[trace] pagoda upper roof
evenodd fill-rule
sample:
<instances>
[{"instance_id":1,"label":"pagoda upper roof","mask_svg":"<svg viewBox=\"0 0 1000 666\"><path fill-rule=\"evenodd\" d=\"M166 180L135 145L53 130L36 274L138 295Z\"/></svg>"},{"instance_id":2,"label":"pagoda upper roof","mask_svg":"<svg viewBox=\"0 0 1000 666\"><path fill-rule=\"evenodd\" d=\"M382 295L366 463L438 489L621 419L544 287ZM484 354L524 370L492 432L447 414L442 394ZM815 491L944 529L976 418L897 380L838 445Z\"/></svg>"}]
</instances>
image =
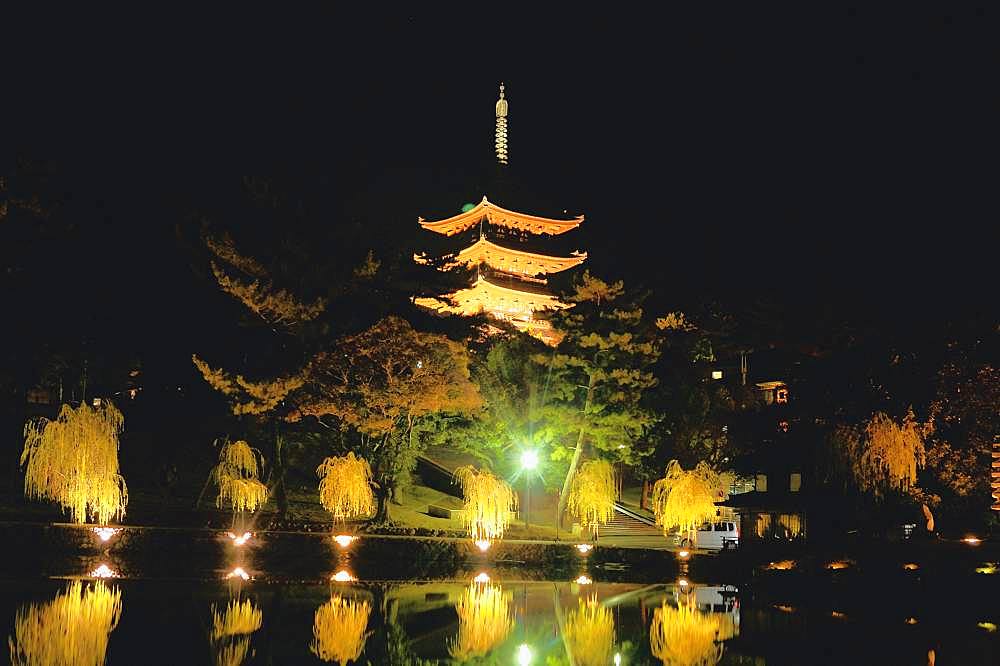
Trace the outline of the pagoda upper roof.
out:
<instances>
[{"instance_id":1,"label":"pagoda upper roof","mask_svg":"<svg viewBox=\"0 0 1000 666\"><path fill-rule=\"evenodd\" d=\"M554 219L520 213L502 208L491 202L484 196L481 202L466 212L438 221L427 221L422 217L417 220L423 228L449 236L462 232L484 221L495 225L536 234L544 233L554 235L561 234L576 228L585 220L583 214L568 220Z\"/></svg>"}]
</instances>

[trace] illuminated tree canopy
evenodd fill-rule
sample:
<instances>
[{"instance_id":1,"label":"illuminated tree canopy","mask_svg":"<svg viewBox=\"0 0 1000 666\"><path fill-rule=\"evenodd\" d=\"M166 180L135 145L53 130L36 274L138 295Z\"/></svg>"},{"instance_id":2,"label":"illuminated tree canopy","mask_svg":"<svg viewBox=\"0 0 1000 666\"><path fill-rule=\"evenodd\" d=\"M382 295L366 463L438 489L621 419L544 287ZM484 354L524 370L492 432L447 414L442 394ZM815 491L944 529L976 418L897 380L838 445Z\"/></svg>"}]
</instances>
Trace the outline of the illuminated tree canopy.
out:
<instances>
[{"instance_id":1,"label":"illuminated tree canopy","mask_svg":"<svg viewBox=\"0 0 1000 666\"><path fill-rule=\"evenodd\" d=\"M216 504L220 509L228 503L234 512L254 511L265 503L267 498L267 488L258 478L263 459L259 451L249 446L247 442L241 440L234 442L225 441L219 455L219 461L212 474L218 488Z\"/></svg>"},{"instance_id":2,"label":"illuminated tree canopy","mask_svg":"<svg viewBox=\"0 0 1000 666\"><path fill-rule=\"evenodd\" d=\"M551 455L556 461L569 460L560 496L559 513L563 515L585 446L590 445L628 463L636 463L652 450L642 436L657 418L642 402L643 395L658 382L651 369L661 353L655 326L644 317L639 298L626 290L622 282L607 283L585 271L566 299L573 307L550 314L553 327L563 337L554 353L540 353L532 357L546 373L547 398L542 408L545 427L551 431L555 446Z\"/></svg>"},{"instance_id":3,"label":"illuminated tree canopy","mask_svg":"<svg viewBox=\"0 0 1000 666\"><path fill-rule=\"evenodd\" d=\"M349 452L346 456L326 458L316 470L320 479L319 488L320 504L332 514L335 522L350 520L370 515L374 512L376 507L371 485L372 473L368 462L355 456L353 452Z\"/></svg>"},{"instance_id":4,"label":"illuminated tree canopy","mask_svg":"<svg viewBox=\"0 0 1000 666\"><path fill-rule=\"evenodd\" d=\"M616 479L610 462L603 460L593 460L583 464L574 479L568 503L568 509L582 525L586 525L596 534L600 525L605 524L614 517L614 503L618 496Z\"/></svg>"},{"instance_id":5,"label":"illuminated tree canopy","mask_svg":"<svg viewBox=\"0 0 1000 666\"><path fill-rule=\"evenodd\" d=\"M511 512L517 509L517 496L506 481L495 476L487 470L478 470L471 466L457 468L454 475L462 488L464 501L463 521L467 530L474 541L491 541L502 538L509 524Z\"/></svg>"},{"instance_id":6,"label":"illuminated tree canopy","mask_svg":"<svg viewBox=\"0 0 1000 666\"><path fill-rule=\"evenodd\" d=\"M911 409L899 424L883 412L877 412L860 427L840 426L832 433L830 440L832 463L837 474L848 477L860 490L871 493L877 499L882 499L889 492L907 493L916 483L918 470L925 464L924 430L916 421Z\"/></svg>"},{"instance_id":7,"label":"illuminated tree canopy","mask_svg":"<svg viewBox=\"0 0 1000 666\"><path fill-rule=\"evenodd\" d=\"M63 404L55 421L41 419L29 422L24 429L25 442L20 464L25 467L25 493L27 497L53 500L69 513L73 522L84 523L89 518L106 525L112 518L122 519L128 500L127 486L119 471L118 454L118 438L125 421L121 413L109 400L104 400L95 408L82 403L77 409Z\"/></svg>"},{"instance_id":8,"label":"illuminated tree canopy","mask_svg":"<svg viewBox=\"0 0 1000 666\"><path fill-rule=\"evenodd\" d=\"M652 508L658 525L662 526L665 533L674 528L682 531L693 531L704 522L712 520L716 514L715 501L719 500L722 489L721 478L705 463L699 463L693 470L685 471L676 460L671 460L667 467L665 476L654 484L652 495Z\"/></svg>"}]
</instances>

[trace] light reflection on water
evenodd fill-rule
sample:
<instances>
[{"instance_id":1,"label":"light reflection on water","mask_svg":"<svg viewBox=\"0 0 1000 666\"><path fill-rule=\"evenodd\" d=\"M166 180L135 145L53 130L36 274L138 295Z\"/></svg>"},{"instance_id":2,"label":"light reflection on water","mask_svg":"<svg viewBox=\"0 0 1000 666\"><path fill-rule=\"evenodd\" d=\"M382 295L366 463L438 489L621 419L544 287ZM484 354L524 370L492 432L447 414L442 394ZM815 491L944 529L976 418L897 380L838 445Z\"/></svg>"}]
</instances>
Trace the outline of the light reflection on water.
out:
<instances>
[{"instance_id":1,"label":"light reflection on water","mask_svg":"<svg viewBox=\"0 0 1000 666\"><path fill-rule=\"evenodd\" d=\"M594 581L583 587L573 580L538 582L508 578L493 576L441 582L269 583L239 578L212 582L137 580L0 583L0 608L10 620L11 661L16 664L79 664L202 663L207 652L215 664L295 663L384 664L518 663L530 655L530 664L669 664L673 666L764 665L807 663L870 663L925 664L941 656L940 663L993 664L1000 653L996 619L976 616L954 627L933 616L893 615L859 617L858 609L755 602L751 595L732 586L616 583Z\"/></svg>"}]
</instances>

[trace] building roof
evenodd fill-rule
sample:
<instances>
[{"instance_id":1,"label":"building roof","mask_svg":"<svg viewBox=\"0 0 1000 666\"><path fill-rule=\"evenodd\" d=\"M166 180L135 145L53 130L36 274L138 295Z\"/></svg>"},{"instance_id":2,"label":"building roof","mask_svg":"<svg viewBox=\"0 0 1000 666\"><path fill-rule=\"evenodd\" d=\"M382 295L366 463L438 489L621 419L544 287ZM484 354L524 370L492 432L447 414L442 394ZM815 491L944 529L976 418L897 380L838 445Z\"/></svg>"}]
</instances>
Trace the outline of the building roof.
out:
<instances>
[{"instance_id":1,"label":"building roof","mask_svg":"<svg viewBox=\"0 0 1000 666\"><path fill-rule=\"evenodd\" d=\"M428 221L423 218L418 218L418 223L425 229L449 236L462 232L484 221L499 226L534 234L561 234L576 228L585 220L583 214L568 220L548 218L521 213L505 209L491 202L484 196L481 202L468 211L442 220Z\"/></svg>"},{"instance_id":2,"label":"building roof","mask_svg":"<svg viewBox=\"0 0 1000 666\"><path fill-rule=\"evenodd\" d=\"M568 257L558 257L503 247L481 237L478 241L458 253L455 260L442 267L447 270L459 265L474 267L485 264L496 270L509 274L528 277L556 273L563 271L581 264L588 257L586 252L574 252ZM414 259L419 263L425 263L426 259L420 255L414 255Z\"/></svg>"},{"instance_id":3,"label":"building roof","mask_svg":"<svg viewBox=\"0 0 1000 666\"><path fill-rule=\"evenodd\" d=\"M523 290L499 285L489 281L484 276L480 276L470 288L460 290L441 299L437 298L417 298L415 304L439 311L465 315L472 315L485 312L504 319L531 319L534 312L545 309L560 309L569 307L552 294ZM447 303L445 299L454 301L454 305Z\"/></svg>"}]
</instances>

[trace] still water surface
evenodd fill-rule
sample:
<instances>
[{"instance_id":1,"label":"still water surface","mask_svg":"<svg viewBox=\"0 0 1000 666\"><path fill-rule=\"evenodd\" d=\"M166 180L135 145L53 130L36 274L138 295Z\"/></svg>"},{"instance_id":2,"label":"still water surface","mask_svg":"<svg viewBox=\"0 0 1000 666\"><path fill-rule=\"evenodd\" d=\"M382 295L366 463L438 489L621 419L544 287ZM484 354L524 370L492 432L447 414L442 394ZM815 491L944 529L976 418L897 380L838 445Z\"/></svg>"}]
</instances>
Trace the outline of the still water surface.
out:
<instances>
[{"instance_id":1,"label":"still water surface","mask_svg":"<svg viewBox=\"0 0 1000 666\"><path fill-rule=\"evenodd\" d=\"M310 663L416 665L463 663L559 665L660 664L703 666L718 664L966 664L972 666L1000 663L995 619L967 616L956 603L923 605L920 615L903 612L889 599L880 599L877 586L863 603L832 609L821 603L806 607L758 600L758 595L731 585L566 581L523 580L506 571L503 577L484 571L470 579L438 581L269 582L233 576L226 580L64 579L0 583L0 608L6 615L12 664L306 664Z\"/></svg>"},{"instance_id":2,"label":"still water surface","mask_svg":"<svg viewBox=\"0 0 1000 666\"><path fill-rule=\"evenodd\" d=\"M534 553L545 567L529 567L501 547L486 555L444 542L364 538L343 549L326 536L260 535L238 550L224 537L175 532L120 534L106 546L85 533L16 526L1 535L22 547L8 549L0 580L0 613L12 664L148 665L357 664L420 666L457 663L550 666L665 664L673 666L858 664L995 666L1000 663L1000 582L996 567L963 563L948 574L930 567L848 568L811 575L792 570L729 576L716 557L679 564L672 559L614 562L624 556L599 550L582 557L571 547Z\"/></svg>"}]
</instances>

